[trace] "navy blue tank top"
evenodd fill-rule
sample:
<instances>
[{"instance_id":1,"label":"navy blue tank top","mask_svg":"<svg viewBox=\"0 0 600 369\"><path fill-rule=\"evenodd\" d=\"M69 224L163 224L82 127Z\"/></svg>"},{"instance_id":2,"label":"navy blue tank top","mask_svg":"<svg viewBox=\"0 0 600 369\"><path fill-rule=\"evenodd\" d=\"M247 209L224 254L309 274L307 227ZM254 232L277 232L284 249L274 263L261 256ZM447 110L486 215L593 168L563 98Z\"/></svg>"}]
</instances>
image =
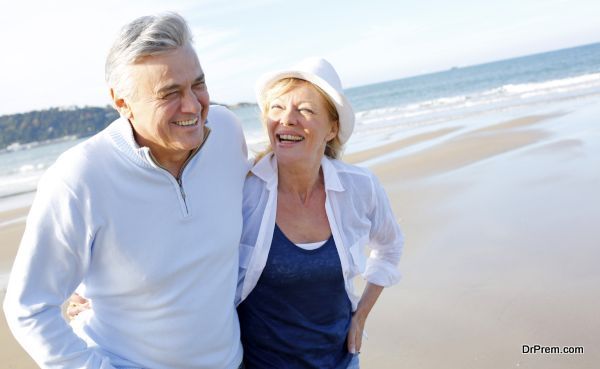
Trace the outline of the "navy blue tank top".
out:
<instances>
[{"instance_id":1,"label":"navy blue tank top","mask_svg":"<svg viewBox=\"0 0 600 369\"><path fill-rule=\"evenodd\" d=\"M266 265L255 287L246 299L238 307L242 342L244 349L244 362L247 369L298 369L302 368L335 369L346 369L352 357L347 348L347 336L352 315L351 303L346 293L340 260L332 237L322 246L314 250L304 250L292 243L276 225L271 246Z\"/></svg>"}]
</instances>

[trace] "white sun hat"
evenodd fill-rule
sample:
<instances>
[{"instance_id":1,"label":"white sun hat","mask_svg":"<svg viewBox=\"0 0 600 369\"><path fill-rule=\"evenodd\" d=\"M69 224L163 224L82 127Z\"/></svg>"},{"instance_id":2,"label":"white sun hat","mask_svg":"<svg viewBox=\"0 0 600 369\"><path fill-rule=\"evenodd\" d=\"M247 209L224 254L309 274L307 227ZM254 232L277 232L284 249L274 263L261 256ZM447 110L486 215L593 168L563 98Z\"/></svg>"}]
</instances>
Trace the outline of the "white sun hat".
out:
<instances>
[{"instance_id":1,"label":"white sun hat","mask_svg":"<svg viewBox=\"0 0 600 369\"><path fill-rule=\"evenodd\" d=\"M339 76L331 64L323 58L309 58L303 60L289 69L269 73L265 74L259 78L256 84L256 95L259 106L262 111L266 94L270 87L278 81L287 78L296 78L305 80L319 87L327 94L334 104L337 110L339 118L339 128L338 137L342 145L346 143L350 137L354 129L355 119L354 112L350 103L344 94Z\"/></svg>"}]
</instances>

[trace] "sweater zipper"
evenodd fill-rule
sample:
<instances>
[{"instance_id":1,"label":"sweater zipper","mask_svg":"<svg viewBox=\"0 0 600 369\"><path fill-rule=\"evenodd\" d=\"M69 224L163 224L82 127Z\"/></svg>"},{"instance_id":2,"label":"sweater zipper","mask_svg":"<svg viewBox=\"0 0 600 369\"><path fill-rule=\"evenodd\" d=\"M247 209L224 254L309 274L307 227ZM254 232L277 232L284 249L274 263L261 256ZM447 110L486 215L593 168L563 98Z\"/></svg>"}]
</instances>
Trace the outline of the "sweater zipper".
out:
<instances>
[{"instance_id":1,"label":"sweater zipper","mask_svg":"<svg viewBox=\"0 0 600 369\"><path fill-rule=\"evenodd\" d=\"M181 195L185 206L186 211L186 215L189 214L189 211L186 199L186 195L184 190L182 178L184 170L193 157L198 153L205 143L211 131L209 127L205 126L204 131L203 140L199 147L194 150L186 160L182 166L176 178L176 180L179 186Z\"/></svg>"},{"instance_id":2,"label":"sweater zipper","mask_svg":"<svg viewBox=\"0 0 600 369\"><path fill-rule=\"evenodd\" d=\"M182 178L183 172L185 168L189 162L197 153L201 147L202 145L201 146L194 150L186 160L180 170L176 178L175 178L179 186L180 192L183 202L185 206L186 214L189 214L189 211L187 203L186 198L185 190L184 190Z\"/></svg>"},{"instance_id":3,"label":"sweater zipper","mask_svg":"<svg viewBox=\"0 0 600 369\"><path fill-rule=\"evenodd\" d=\"M182 197L186 212L186 214L189 214L189 210L187 205L186 196L181 178L176 178L178 185L179 183L180 192Z\"/></svg>"},{"instance_id":4,"label":"sweater zipper","mask_svg":"<svg viewBox=\"0 0 600 369\"><path fill-rule=\"evenodd\" d=\"M181 196L185 209L186 216L189 215L189 209L187 204L186 195L183 185L182 177L184 170L193 157L198 153L205 143L211 131L209 127L205 126L203 141L199 147L193 150L182 166L177 176L174 178L178 184ZM159 163L154 157L149 150L150 157L157 166L165 171L169 176L173 177L169 171L161 165Z\"/></svg>"}]
</instances>

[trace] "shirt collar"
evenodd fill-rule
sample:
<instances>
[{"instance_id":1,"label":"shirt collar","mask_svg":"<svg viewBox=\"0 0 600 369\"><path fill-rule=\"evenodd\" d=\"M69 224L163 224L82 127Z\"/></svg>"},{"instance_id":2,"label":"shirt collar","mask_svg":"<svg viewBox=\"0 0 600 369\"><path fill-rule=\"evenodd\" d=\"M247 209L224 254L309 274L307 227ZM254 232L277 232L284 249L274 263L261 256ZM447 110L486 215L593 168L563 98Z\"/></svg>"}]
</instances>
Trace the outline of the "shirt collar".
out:
<instances>
[{"instance_id":1,"label":"shirt collar","mask_svg":"<svg viewBox=\"0 0 600 369\"><path fill-rule=\"evenodd\" d=\"M321 166L323 171L325 186L326 191L335 191L340 192L345 190L343 186L339 177L338 172L334 164L333 160L324 155L321 161Z\"/></svg>"},{"instance_id":2,"label":"shirt collar","mask_svg":"<svg viewBox=\"0 0 600 369\"><path fill-rule=\"evenodd\" d=\"M274 155L271 151L262 158L252 167L251 172L266 183L268 189L276 188L277 184L277 166L275 158L274 160Z\"/></svg>"},{"instance_id":3,"label":"shirt collar","mask_svg":"<svg viewBox=\"0 0 600 369\"><path fill-rule=\"evenodd\" d=\"M251 170L252 173L262 180L267 183L267 188L270 189L276 188L278 181L277 163L272 152L266 155L257 162ZM333 160L325 156L324 155L321 161L321 166L323 173L326 191L335 191L339 192L345 190L339 177L337 169L334 165Z\"/></svg>"}]
</instances>

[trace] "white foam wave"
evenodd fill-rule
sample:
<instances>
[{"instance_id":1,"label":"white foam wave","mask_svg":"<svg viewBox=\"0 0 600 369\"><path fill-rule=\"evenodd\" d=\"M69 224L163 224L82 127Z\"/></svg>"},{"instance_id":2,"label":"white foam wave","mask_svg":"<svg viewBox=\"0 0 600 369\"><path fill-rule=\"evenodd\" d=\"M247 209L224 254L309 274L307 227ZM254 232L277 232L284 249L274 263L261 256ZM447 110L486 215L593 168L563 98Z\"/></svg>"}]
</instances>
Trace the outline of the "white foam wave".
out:
<instances>
[{"instance_id":1,"label":"white foam wave","mask_svg":"<svg viewBox=\"0 0 600 369\"><path fill-rule=\"evenodd\" d=\"M17 173L23 174L27 173L43 171L44 170L48 167L48 163L38 163L36 164L27 164L23 165L16 170Z\"/></svg>"},{"instance_id":2,"label":"white foam wave","mask_svg":"<svg viewBox=\"0 0 600 369\"><path fill-rule=\"evenodd\" d=\"M34 191L36 188L43 171L32 171L30 172L26 172L23 174L19 174L11 175L0 177L0 199L11 195Z\"/></svg>"},{"instance_id":3,"label":"white foam wave","mask_svg":"<svg viewBox=\"0 0 600 369\"><path fill-rule=\"evenodd\" d=\"M9 145L5 148L0 151L1 152L11 152L27 150L38 147L46 145L64 142L68 142L78 140L78 137L75 135L68 135L60 138L41 141L31 141L23 144L19 142L14 142Z\"/></svg>"},{"instance_id":4,"label":"white foam wave","mask_svg":"<svg viewBox=\"0 0 600 369\"><path fill-rule=\"evenodd\" d=\"M505 92L509 94L522 94L534 92L550 92L555 89L561 91L568 89L578 89L584 87L591 87L600 84L600 73L594 73L573 77L536 83L514 84L509 84L502 87Z\"/></svg>"},{"instance_id":5,"label":"white foam wave","mask_svg":"<svg viewBox=\"0 0 600 369\"><path fill-rule=\"evenodd\" d=\"M509 84L471 94L445 97L417 102L401 106L390 107L358 112L356 115L357 119L357 130L373 130L393 125L406 126L433 121L438 121L445 117L454 117L492 110L502 109L510 106L541 102L546 99L550 100L559 97L590 93L600 93L600 73L592 73L578 76L535 83Z\"/></svg>"}]
</instances>

